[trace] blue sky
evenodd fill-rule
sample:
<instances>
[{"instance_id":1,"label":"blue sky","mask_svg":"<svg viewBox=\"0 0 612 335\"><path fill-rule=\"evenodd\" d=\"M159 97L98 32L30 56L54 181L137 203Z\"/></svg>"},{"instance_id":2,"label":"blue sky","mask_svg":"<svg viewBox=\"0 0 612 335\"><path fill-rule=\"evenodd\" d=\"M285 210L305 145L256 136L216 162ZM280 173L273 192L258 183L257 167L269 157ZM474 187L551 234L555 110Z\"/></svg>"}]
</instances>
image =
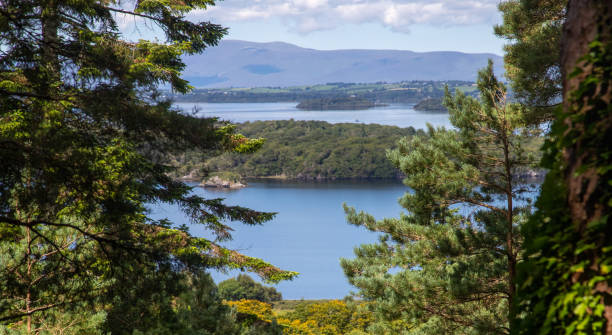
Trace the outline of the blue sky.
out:
<instances>
[{"instance_id":1,"label":"blue sky","mask_svg":"<svg viewBox=\"0 0 612 335\"><path fill-rule=\"evenodd\" d=\"M437 51L448 50L475 53L486 52L501 55L504 41L493 35L493 25L501 23L501 18L497 6L500 0L382 0L378 1L360 0L223 0L205 10L198 10L188 16L195 21L209 21L222 24L230 29L226 38L260 42L282 41L309 48L328 50L333 49L393 49L419 51ZM138 35L149 38L148 32L130 30L131 23L126 22L123 28L133 36Z\"/></svg>"}]
</instances>

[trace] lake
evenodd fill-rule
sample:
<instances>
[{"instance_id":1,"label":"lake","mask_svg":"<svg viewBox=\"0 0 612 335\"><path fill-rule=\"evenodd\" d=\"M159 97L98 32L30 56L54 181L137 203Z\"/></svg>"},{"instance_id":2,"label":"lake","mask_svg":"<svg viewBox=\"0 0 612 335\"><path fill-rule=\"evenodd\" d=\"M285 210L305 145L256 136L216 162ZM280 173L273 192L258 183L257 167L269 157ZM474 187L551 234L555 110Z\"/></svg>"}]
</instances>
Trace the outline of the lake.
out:
<instances>
[{"instance_id":1,"label":"lake","mask_svg":"<svg viewBox=\"0 0 612 335\"><path fill-rule=\"evenodd\" d=\"M206 198L225 198L226 204L243 206L258 210L278 213L276 217L262 226L248 226L234 223L234 240L223 245L251 256L261 258L283 269L300 272L298 279L280 283L275 286L283 295L283 299L327 299L342 298L354 290L348 283L339 264L340 258L352 258L355 245L376 242L378 234L347 224L342 207L343 202L371 214L378 219L389 217L399 217L402 210L397 201L408 189L399 181L355 181L293 182L268 180L249 183L248 188L222 191L211 189L195 188L194 192ZM347 122L375 123L405 127L424 128L427 122L435 126L450 126L447 114L434 114L415 111L411 105L393 105L362 111L302 111L295 108L296 103L183 103L176 105L188 111L195 106L199 107L198 116L214 116L234 122L265 120L320 120L332 123ZM178 223L186 222L177 208L170 206L157 206L151 209L155 218L168 218ZM235 276L240 272L212 273L216 282ZM192 233L197 236L210 237L209 233L200 227L192 226ZM462 208L467 214L471 208Z\"/></svg>"},{"instance_id":2,"label":"lake","mask_svg":"<svg viewBox=\"0 0 612 335\"><path fill-rule=\"evenodd\" d=\"M275 218L261 226L232 225L235 230L234 239L224 245L248 255L261 258L283 269L300 272L300 276L292 281L283 282L275 286L283 295L283 299L327 299L344 297L353 289L348 283L339 264L340 257L353 258L353 247L361 244L375 242L378 236L361 227L348 225L341 205L345 203L372 214L378 219L385 217L399 217L401 209L397 201L407 189L400 181L356 181L314 182L310 183L292 182L265 181L263 182L251 182L246 189L223 191L195 187L195 193L208 198L225 198L225 204L239 205L262 211L279 212ZM168 218L180 223L185 221L178 209L171 206L156 206L152 211L152 216L159 218ZM199 226L191 226L193 235L207 237L211 235ZM240 272L233 272L229 274L214 273L213 277L217 283Z\"/></svg>"},{"instance_id":3,"label":"lake","mask_svg":"<svg viewBox=\"0 0 612 335\"><path fill-rule=\"evenodd\" d=\"M198 110L197 115L204 117L218 117L223 120L239 123L248 121L269 120L318 120L333 123L362 123L369 124L373 123L403 127L425 128L427 123L437 126L443 126L450 127L447 113L436 113L415 111L412 104L391 104L387 106L374 108L366 110L316 111L304 111L296 108L297 102L257 103L192 103L174 103L180 108L186 111Z\"/></svg>"},{"instance_id":4,"label":"lake","mask_svg":"<svg viewBox=\"0 0 612 335\"><path fill-rule=\"evenodd\" d=\"M340 258L352 258L354 246L376 241L378 235L360 227L347 224L342 207L343 202L374 215L378 220L387 217L399 217L401 210L398 200L408 188L399 181L289 182L269 181L253 182L245 189L226 191L196 188L195 193L208 198L224 197L227 204L235 204L262 211L279 212L275 218L262 226L235 225L234 240L224 245L248 255L261 258L283 269L301 272L296 280L279 283L276 287L283 295L283 299L322 299L343 298L353 289L348 283L339 264ZM296 108L297 103L176 103L179 108L188 111L196 110L197 115L204 117L216 117L236 123L263 120L319 120L334 123L374 123L404 127L426 128L426 122L436 126L450 126L447 114L419 112L414 110L412 105L402 105L398 104L357 111L303 111ZM184 221L179 211L172 206L159 206L152 209L155 218L166 217L180 223ZM240 272L232 272L228 274L212 273L216 282L235 276ZM200 227L194 226L191 231L195 236L209 237L208 233Z\"/></svg>"}]
</instances>

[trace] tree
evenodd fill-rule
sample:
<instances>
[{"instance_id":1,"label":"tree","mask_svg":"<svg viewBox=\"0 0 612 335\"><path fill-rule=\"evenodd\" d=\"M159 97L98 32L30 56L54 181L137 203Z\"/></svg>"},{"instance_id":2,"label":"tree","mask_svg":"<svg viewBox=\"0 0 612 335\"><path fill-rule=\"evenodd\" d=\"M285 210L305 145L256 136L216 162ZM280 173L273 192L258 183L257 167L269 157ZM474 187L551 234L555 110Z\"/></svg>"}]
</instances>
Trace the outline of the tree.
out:
<instances>
[{"instance_id":1,"label":"tree","mask_svg":"<svg viewBox=\"0 0 612 335\"><path fill-rule=\"evenodd\" d=\"M503 24L495 26L495 35L507 39L510 43L504 46L504 59L506 70L505 76L510 80L512 89L514 94L523 105L531 107L531 111L528 115L530 121L535 122L552 119L554 106L558 105L560 101L562 85L562 78L560 64L561 30L566 16L564 11L568 0L551 0L545 1L523 0L508 0L500 3L499 8L503 16Z\"/></svg>"},{"instance_id":2,"label":"tree","mask_svg":"<svg viewBox=\"0 0 612 335\"><path fill-rule=\"evenodd\" d=\"M564 26L561 53L561 67L563 82L563 104L557 114L546 144L543 164L550 169L536 204L537 210L525 228L527 261L519 267L520 282L518 293L516 328L520 334L612 334L612 242L610 218L612 203L612 155L609 144L612 140L612 28L612 6L609 1L572 1L565 8L567 18Z\"/></svg>"},{"instance_id":3,"label":"tree","mask_svg":"<svg viewBox=\"0 0 612 335\"><path fill-rule=\"evenodd\" d=\"M195 273L172 274L174 281L164 279L161 275L154 276L145 276L152 281L158 281L162 285L149 283L142 287L132 286L129 300L124 293L111 301L112 306L108 310L105 322L101 328L104 334L152 334L185 335L200 334L204 335L215 334L231 335L240 333L240 328L230 308L222 303L216 287L209 274L200 271ZM152 295L145 290L156 290L156 294ZM145 296L153 298L145 299L140 298L143 292ZM174 286L168 285L174 282Z\"/></svg>"},{"instance_id":4,"label":"tree","mask_svg":"<svg viewBox=\"0 0 612 335\"><path fill-rule=\"evenodd\" d=\"M285 334L284 327L278 324L272 308L270 304L262 302L258 300L241 300L237 301L230 301L226 303L236 311L236 319L241 329L241 334L258 335L276 335Z\"/></svg>"},{"instance_id":5,"label":"tree","mask_svg":"<svg viewBox=\"0 0 612 335\"><path fill-rule=\"evenodd\" d=\"M457 130L430 127L427 136L417 136L399 141L399 148L388 152L388 157L407 176L404 182L411 190L399 202L408 211L398 219L376 220L370 215L345 206L349 222L382 234L377 244L363 245L355 249L356 259L343 259L341 263L350 283L358 288L360 296L369 301L378 321L369 329L375 333L397 332L426 334L459 333L505 334L510 332L509 318L515 293L515 269L520 257L522 239L518 230L530 210L526 204L529 186L521 176L536 159L522 148L535 134L525 125L522 106L506 101L506 87L495 78L490 61L489 66L478 73L479 101L458 91L453 98L447 91L445 102L452 123Z\"/></svg>"},{"instance_id":6,"label":"tree","mask_svg":"<svg viewBox=\"0 0 612 335\"><path fill-rule=\"evenodd\" d=\"M33 315L33 324L37 325L35 332L42 335L104 335L103 331L101 330L101 326L105 321L106 312L84 308L78 309L77 313L73 307L70 311L59 308L55 308ZM0 334L5 335L19 335L25 333L25 325L18 325L11 327L4 327L0 326Z\"/></svg>"},{"instance_id":7,"label":"tree","mask_svg":"<svg viewBox=\"0 0 612 335\"><path fill-rule=\"evenodd\" d=\"M212 0L91 1L87 0L9 0L0 2L0 266L0 322L22 325L29 334L37 327L32 324L35 314L61 307L64 311L102 298L109 289L122 294L141 270L153 275L159 269L174 273L199 271L211 267L230 267L251 270L272 281L294 277L295 273L283 271L260 260L223 248L219 243L232 237L230 227L222 223L222 218L258 225L274 215L236 206L225 206L220 199L206 199L191 195L189 187L167 176L171 168L165 164L165 157L192 148L212 153L229 150L248 152L262 145L262 140L249 140L233 131L233 127L213 119L197 118L175 109L156 92L159 85L168 85L177 92L187 92L191 86L179 76L184 67L180 55L202 52L207 46L215 45L226 32L225 28L209 22L192 23L183 17L189 11L215 4ZM204 225L215 234L215 241L192 237L184 225L166 220L153 220L147 216L147 205L158 201L178 205L191 223ZM166 42L126 41L118 29L117 18L120 14L157 26L166 36Z\"/></svg>"},{"instance_id":8,"label":"tree","mask_svg":"<svg viewBox=\"0 0 612 335\"><path fill-rule=\"evenodd\" d=\"M302 303L296 306L293 311L283 314L282 319L278 319L280 324L288 324L303 325L307 326L312 333L317 334L329 335L354 333L358 334L366 329L372 321L372 314L365 310L365 303L346 302L338 300L331 300L327 301L314 303Z\"/></svg>"},{"instance_id":9,"label":"tree","mask_svg":"<svg viewBox=\"0 0 612 335\"><path fill-rule=\"evenodd\" d=\"M251 300L257 300L268 303L281 300L283 295L273 287L268 287L256 282L249 276L245 274L241 274L235 278L231 278L221 282L218 286L221 298L225 300L240 300L244 299Z\"/></svg>"}]
</instances>

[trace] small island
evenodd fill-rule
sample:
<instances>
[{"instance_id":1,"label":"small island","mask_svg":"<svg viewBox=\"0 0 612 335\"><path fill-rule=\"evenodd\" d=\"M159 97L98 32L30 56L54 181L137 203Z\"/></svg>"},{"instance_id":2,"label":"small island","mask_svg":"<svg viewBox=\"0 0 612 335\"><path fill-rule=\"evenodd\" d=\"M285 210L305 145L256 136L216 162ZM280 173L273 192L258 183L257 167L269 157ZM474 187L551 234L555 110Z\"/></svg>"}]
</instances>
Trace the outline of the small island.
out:
<instances>
[{"instance_id":1,"label":"small island","mask_svg":"<svg viewBox=\"0 0 612 335\"><path fill-rule=\"evenodd\" d=\"M443 106L442 102L442 98L428 98L421 100L419 103L414 106L414 109L418 111L423 111L440 113L444 113L448 112L448 111L445 106Z\"/></svg>"},{"instance_id":2,"label":"small island","mask_svg":"<svg viewBox=\"0 0 612 335\"><path fill-rule=\"evenodd\" d=\"M207 178L202 181L200 185L201 187L208 188L235 189L238 189L246 187L246 184L241 182L240 175L230 172L217 172L219 173L214 173Z\"/></svg>"},{"instance_id":3,"label":"small island","mask_svg":"<svg viewBox=\"0 0 612 335\"><path fill-rule=\"evenodd\" d=\"M367 99L355 97L334 97L332 98L323 98L311 99L300 102L296 107L302 110L363 110L378 106L385 106L382 104L377 104Z\"/></svg>"}]
</instances>

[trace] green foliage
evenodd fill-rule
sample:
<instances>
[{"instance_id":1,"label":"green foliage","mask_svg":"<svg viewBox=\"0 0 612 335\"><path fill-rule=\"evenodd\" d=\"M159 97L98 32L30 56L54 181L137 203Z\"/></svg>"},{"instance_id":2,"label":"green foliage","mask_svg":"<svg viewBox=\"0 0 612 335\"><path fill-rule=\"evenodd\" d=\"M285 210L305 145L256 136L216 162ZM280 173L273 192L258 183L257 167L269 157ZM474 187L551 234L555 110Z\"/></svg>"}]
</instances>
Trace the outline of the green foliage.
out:
<instances>
[{"instance_id":1,"label":"green foliage","mask_svg":"<svg viewBox=\"0 0 612 335\"><path fill-rule=\"evenodd\" d=\"M100 326L105 322L106 314L104 311L94 311L83 308L85 306L79 306L78 308L64 309L60 308L53 310L44 312L37 314L35 323L38 325L37 334L44 335L105 335ZM28 334L25 325L17 323L5 327L0 325L0 335L15 335Z\"/></svg>"},{"instance_id":2,"label":"green foliage","mask_svg":"<svg viewBox=\"0 0 612 335\"><path fill-rule=\"evenodd\" d=\"M22 327L29 333L41 325L62 319L54 316L55 311L84 311L83 303L108 311L107 320L116 320L118 310L135 319L133 311L120 309L128 305L139 306L160 306L158 310L143 308L145 316L134 325L124 326L122 332L149 331L162 314L175 315L172 293L165 295L153 288L177 293L184 273L199 274L207 268L238 268L252 271L271 281L293 278L297 273L283 271L263 261L224 248L220 243L231 238L230 229L222 220L260 224L272 218L273 214L223 204L220 199L207 199L192 195L189 187L170 178L166 156L183 152L188 148L210 153L225 151L251 152L261 146L262 140L250 140L235 133L235 128L215 119L195 118L171 107L171 103L161 98L157 86L168 85L176 92L187 92L191 87L179 76L184 68L181 55L200 52L219 41L227 29L208 22L195 23L185 19L186 13L215 4L212 0L72 1L11 0L0 3L0 152L0 322ZM157 26L165 33L166 42L126 41L118 30L117 15L126 15ZM192 237L183 223L150 219L146 205L158 202L176 205L184 212L186 222L201 225L212 232L214 240ZM40 315L48 315L50 320L40 319Z\"/></svg>"},{"instance_id":3,"label":"green foliage","mask_svg":"<svg viewBox=\"0 0 612 335\"><path fill-rule=\"evenodd\" d=\"M406 176L404 183L412 190L399 200L408 213L399 218L377 221L370 215L345 206L348 222L381 233L378 243L360 246L355 249L356 259L342 259L341 264L351 284L359 289L359 295L369 302L377 320L369 329L372 333L432 334L451 333L474 334L509 334L509 307L514 296L514 268L520 257L522 238L518 231L529 212L525 193L529 187L520 176L525 168L535 163L536 159L521 147L538 133L525 126L522 106L506 102L506 89L494 76L490 62L488 67L479 73L478 87L481 93L479 101L457 91L454 97L447 93L445 103L456 130L430 128L426 136L416 136L400 140L398 149L388 151L388 157Z\"/></svg>"},{"instance_id":4,"label":"green foliage","mask_svg":"<svg viewBox=\"0 0 612 335\"><path fill-rule=\"evenodd\" d=\"M543 164L550 169L536 204L537 210L524 229L527 260L519 267L519 278L516 327L516 334L603 334L606 328L605 307L610 305L610 292L604 289L612 285L612 239L610 235L610 210L612 206L612 150L602 143L612 143L610 118L612 107L607 100L612 88L612 42L606 44L597 39L590 44L588 53L580 60L583 64L572 76L581 75L584 68L590 71L568 98L573 107L566 111L559 110L544 148L546 154ZM569 178L576 178L590 170L595 172L598 182L589 186L595 190L597 206L601 209L602 215L581 228L572 219L567 203L568 189L565 178L568 163L564 152L578 141L583 144L575 156L584 157L575 175ZM583 127L568 127L568 120Z\"/></svg>"},{"instance_id":5,"label":"green foliage","mask_svg":"<svg viewBox=\"0 0 612 335\"><path fill-rule=\"evenodd\" d=\"M277 292L274 287L267 287L255 282L252 278L247 275L241 274L235 278L231 278L221 282L218 286L221 298L225 300L240 300L244 299L251 300L257 300L269 303L281 300L282 296L280 292Z\"/></svg>"},{"instance_id":6,"label":"green foliage","mask_svg":"<svg viewBox=\"0 0 612 335\"><path fill-rule=\"evenodd\" d=\"M215 285L207 273L178 273L169 271L164 274L157 272L153 274L141 273L141 277L147 278L138 282L147 286L136 286L120 285L121 289L133 291L130 298L124 293L116 296L110 301L111 305L101 310L102 306L97 306L95 310L91 310L91 305L83 304L74 305L69 308L59 308L35 314L36 333L43 335L71 334L88 335L119 334L142 335L147 334L166 335L207 335L211 334L240 335L241 329L231 308L222 304ZM28 334L24 323L16 323L5 327L0 327L0 334L7 335ZM115 289L108 294L120 293ZM147 290L156 291L151 295ZM151 283L156 280L159 284ZM147 297L146 301L141 297Z\"/></svg>"},{"instance_id":7,"label":"green foliage","mask_svg":"<svg viewBox=\"0 0 612 335\"><path fill-rule=\"evenodd\" d=\"M266 121L248 122L237 125L237 131L251 138L266 137L266 142L260 150L250 155L240 155L228 153L209 159L201 153L193 152L178 158L176 164L180 166L179 175L185 175L195 170L206 176L206 171L229 171L237 173L246 178L259 177L273 177L307 179L387 178L398 178L398 172L386 158L384 153L387 148L393 147L398 139L403 136L411 136L417 132L412 128L401 128L390 126L355 124L331 124L321 121L288 121Z\"/></svg>"},{"instance_id":8,"label":"green foliage","mask_svg":"<svg viewBox=\"0 0 612 335\"><path fill-rule=\"evenodd\" d=\"M565 18L567 0L536 1L532 0L506 0L500 4L499 8L503 15L503 24L495 27L495 34L510 41L504 48L505 52L504 58L506 70L505 76L510 80L514 94L524 104L533 108L533 112L528 115L531 120L551 119L552 115L552 109L546 107L559 103L561 96L561 82L562 78L560 68L561 31Z\"/></svg>"},{"instance_id":9,"label":"green foliage","mask_svg":"<svg viewBox=\"0 0 612 335\"><path fill-rule=\"evenodd\" d=\"M132 286L128 294L118 291L127 289L123 284L111 293L118 293L111 302L106 321L102 328L107 333L133 335L178 335L239 334L240 329L230 308L222 304L215 285L209 275L203 272L193 273L173 273L169 271L164 275L171 278L165 278L159 272L154 274L143 274L146 279L138 281L145 286ZM153 294L147 293L147 289L155 292ZM149 297L145 301L142 296ZM156 279L159 284L155 284Z\"/></svg>"}]
</instances>

